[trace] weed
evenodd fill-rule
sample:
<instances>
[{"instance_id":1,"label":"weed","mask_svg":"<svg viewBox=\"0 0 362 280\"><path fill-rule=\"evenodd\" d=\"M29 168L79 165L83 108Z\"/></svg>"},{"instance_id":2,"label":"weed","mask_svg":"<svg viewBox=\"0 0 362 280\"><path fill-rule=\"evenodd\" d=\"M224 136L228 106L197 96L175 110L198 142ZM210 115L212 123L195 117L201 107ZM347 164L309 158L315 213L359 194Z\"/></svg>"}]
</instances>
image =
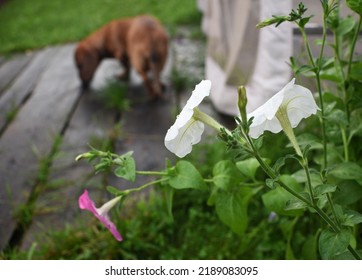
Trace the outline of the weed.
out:
<instances>
[{"instance_id":1,"label":"weed","mask_svg":"<svg viewBox=\"0 0 362 280\"><path fill-rule=\"evenodd\" d=\"M104 88L99 91L99 96L100 98L109 109L113 109L117 110L118 114L129 109L130 107L130 103L126 96L127 94L128 88L127 84L116 80L110 80L106 85Z\"/></svg>"}]
</instances>

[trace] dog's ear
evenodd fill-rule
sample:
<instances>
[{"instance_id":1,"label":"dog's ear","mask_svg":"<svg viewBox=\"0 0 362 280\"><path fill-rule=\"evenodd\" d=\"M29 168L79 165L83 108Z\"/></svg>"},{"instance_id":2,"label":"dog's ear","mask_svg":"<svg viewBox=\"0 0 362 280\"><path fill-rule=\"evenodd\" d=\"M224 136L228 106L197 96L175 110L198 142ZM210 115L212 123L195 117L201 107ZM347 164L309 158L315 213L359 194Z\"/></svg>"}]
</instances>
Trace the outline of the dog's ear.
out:
<instances>
[{"instance_id":1,"label":"dog's ear","mask_svg":"<svg viewBox=\"0 0 362 280\"><path fill-rule=\"evenodd\" d=\"M81 79L83 87L87 87L90 83L97 68L99 64L100 60L99 56L96 50L87 46L86 44L79 44L76 49L75 54L75 60L78 70L80 79Z\"/></svg>"}]
</instances>

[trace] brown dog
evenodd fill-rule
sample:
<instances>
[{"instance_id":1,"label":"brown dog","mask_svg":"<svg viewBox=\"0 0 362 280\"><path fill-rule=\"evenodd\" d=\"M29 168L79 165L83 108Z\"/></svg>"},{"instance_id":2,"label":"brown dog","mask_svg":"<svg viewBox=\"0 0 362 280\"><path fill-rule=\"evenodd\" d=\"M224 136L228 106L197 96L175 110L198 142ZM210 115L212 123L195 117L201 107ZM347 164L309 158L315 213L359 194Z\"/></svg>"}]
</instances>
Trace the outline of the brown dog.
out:
<instances>
[{"instance_id":1,"label":"brown dog","mask_svg":"<svg viewBox=\"0 0 362 280\"><path fill-rule=\"evenodd\" d=\"M98 66L102 59L107 58L115 58L119 60L125 68L125 72L121 77L128 78L131 65L140 74L151 97L157 97L161 95L162 91L162 86L160 80L160 74L167 58L168 50L168 38L166 32L158 20L151 16L146 15L117 20L112 21L94 32L88 37L79 43L75 52L75 58L83 88L88 87ZM152 80L148 76L148 72L152 72Z\"/></svg>"}]
</instances>

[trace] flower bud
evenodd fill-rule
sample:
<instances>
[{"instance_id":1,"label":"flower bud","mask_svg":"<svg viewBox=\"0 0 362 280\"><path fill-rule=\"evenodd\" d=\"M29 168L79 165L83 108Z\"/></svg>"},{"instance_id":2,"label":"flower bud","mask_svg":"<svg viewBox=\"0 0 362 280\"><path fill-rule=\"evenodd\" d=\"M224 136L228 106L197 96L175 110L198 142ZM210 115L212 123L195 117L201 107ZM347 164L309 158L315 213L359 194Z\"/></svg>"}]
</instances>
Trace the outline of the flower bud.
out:
<instances>
[{"instance_id":1,"label":"flower bud","mask_svg":"<svg viewBox=\"0 0 362 280\"><path fill-rule=\"evenodd\" d=\"M246 88L243 86L239 86L238 89L238 107L242 121L245 125L247 122L247 112L246 114L247 99Z\"/></svg>"},{"instance_id":2,"label":"flower bud","mask_svg":"<svg viewBox=\"0 0 362 280\"><path fill-rule=\"evenodd\" d=\"M289 21L289 17L287 16L274 16L271 18L265 19L265 20L261 22L256 25L257 28L261 28L276 24L276 26L277 26L286 21Z\"/></svg>"}]
</instances>

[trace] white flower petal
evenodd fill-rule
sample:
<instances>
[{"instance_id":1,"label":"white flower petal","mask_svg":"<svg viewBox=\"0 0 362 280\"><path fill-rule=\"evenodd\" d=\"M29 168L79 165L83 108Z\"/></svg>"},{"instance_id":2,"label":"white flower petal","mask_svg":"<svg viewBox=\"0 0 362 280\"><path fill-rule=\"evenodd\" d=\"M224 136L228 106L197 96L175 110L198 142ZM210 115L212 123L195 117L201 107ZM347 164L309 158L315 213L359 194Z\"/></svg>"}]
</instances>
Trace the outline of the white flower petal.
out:
<instances>
[{"instance_id":1,"label":"white flower petal","mask_svg":"<svg viewBox=\"0 0 362 280\"><path fill-rule=\"evenodd\" d=\"M277 133L281 131L283 129L282 128L279 122L276 117L275 117L270 120L268 120L265 118L263 122L262 122L257 125L251 124L254 126L250 126L249 134L250 136L251 137L255 139L262 135L264 132L265 131L269 131L273 133Z\"/></svg>"},{"instance_id":2,"label":"white flower petal","mask_svg":"<svg viewBox=\"0 0 362 280\"><path fill-rule=\"evenodd\" d=\"M263 123L274 118L277 111L283 101L283 96L278 93L278 94L275 95L264 104L252 112L248 114L247 118L249 119L252 117L254 117L252 125L252 127L263 125Z\"/></svg>"},{"instance_id":3,"label":"white flower petal","mask_svg":"<svg viewBox=\"0 0 362 280\"><path fill-rule=\"evenodd\" d=\"M179 128L183 127L192 117L194 113L193 110L185 107L177 117L175 122L174 125Z\"/></svg>"},{"instance_id":4,"label":"white flower petal","mask_svg":"<svg viewBox=\"0 0 362 280\"><path fill-rule=\"evenodd\" d=\"M187 102L185 106L185 108L193 109L199 105L206 96L209 96L211 88L211 81L209 80L202 80L197 86L196 84L194 91L193 91L191 96Z\"/></svg>"},{"instance_id":5,"label":"white flower petal","mask_svg":"<svg viewBox=\"0 0 362 280\"><path fill-rule=\"evenodd\" d=\"M250 127L249 135L253 138L257 138L264 133L265 130L275 133L281 132L282 128L276 116L277 111L281 108L285 109L286 111L292 127L296 127L304 117L306 118L313 114L316 114L317 110L319 109L310 90L299 85L294 85L295 79L292 79L284 88L277 93L264 104L248 115L248 119L254 117L253 121Z\"/></svg>"},{"instance_id":6,"label":"white flower petal","mask_svg":"<svg viewBox=\"0 0 362 280\"><path fill-rule=\"evenodd\" d=\"M252 117L254 117L253 121L250 127L249 135L253 138L257 138L264 133L265 130L275 133L281 132L282 128L279 123L275 116L276 113L283 102L284 98L284 90L289 87L290 82L280 91L272 97L266 102L261 106L252 112L248 114L247 118L249 119Z\"/></svg>"},{"instance_id":7,"label":"white flower petal","mask_svg":"<svg viewBox=\"0 0 362 280\"><path fill-rule=\"evenodd\" d=\"M192 145L197 144L201 139L202 134L204 130L204 123L193 118L194 113L194 109L201 103L204 98L210 94L211 84L210 80L203 80L196 86L185 106L181 112L178 116L174 124L170 128L167 132L164 141L166 148L175 154L179 157L183 157L189 153L190 153L192 149Z\"/></svg>"},{"instance_id":8,"label":"white flower petal","mask_svg":"<svg viewBox=\"0 0 362 280\"><path fill-rule=\"evenodd\" d=\"M287 111L288 117L293 128L297 126L303 118L306 118L313 114L316 114L319 109L316 103L310 90L304 87L297 85L295 85L292 90L286 93L285 98L285 102L287 107Z\"/></svg>"},{"instance_id":9,"label":"white flower petal","mask_svg":"<svg viewBox=\"0 0 362 280\"><path fill-rule=\"evenodd\" d=\"M192 149L192 145L199 143L204 130L204 124L191 118L183 127L179 128L172 126L168 131L165 138L165 144L166 148L181 158L185 156L190 153Z\"/></svg>"}]
</instances>

